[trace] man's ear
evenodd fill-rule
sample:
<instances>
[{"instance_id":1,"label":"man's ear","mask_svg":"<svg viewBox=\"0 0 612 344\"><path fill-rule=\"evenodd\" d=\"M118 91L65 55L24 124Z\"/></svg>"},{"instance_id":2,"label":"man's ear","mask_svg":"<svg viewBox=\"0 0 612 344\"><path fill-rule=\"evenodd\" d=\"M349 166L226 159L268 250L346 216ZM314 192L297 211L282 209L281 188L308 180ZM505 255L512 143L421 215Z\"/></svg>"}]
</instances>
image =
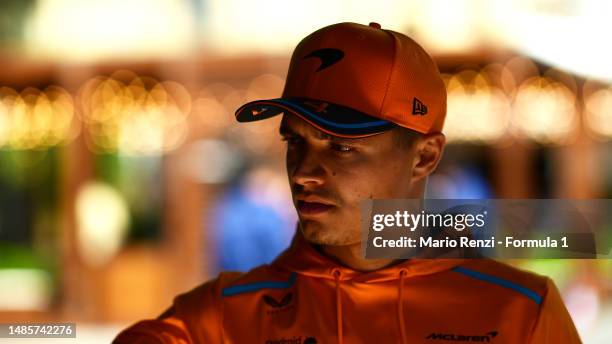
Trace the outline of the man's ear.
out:
<instances>
[{"instance_id":1,"label":"man's ear","mask_svg":"<svg viewBox=\"0 0 612 344\"><path fill-rule=\"evenodd\" d=\"M414 146L414 155L412 177L413 183L430 175L436 168L442 157L446 141L445 136L441 133L436 133L432 134L426 134L417 139Z\"/></svg>"}]
</instances>

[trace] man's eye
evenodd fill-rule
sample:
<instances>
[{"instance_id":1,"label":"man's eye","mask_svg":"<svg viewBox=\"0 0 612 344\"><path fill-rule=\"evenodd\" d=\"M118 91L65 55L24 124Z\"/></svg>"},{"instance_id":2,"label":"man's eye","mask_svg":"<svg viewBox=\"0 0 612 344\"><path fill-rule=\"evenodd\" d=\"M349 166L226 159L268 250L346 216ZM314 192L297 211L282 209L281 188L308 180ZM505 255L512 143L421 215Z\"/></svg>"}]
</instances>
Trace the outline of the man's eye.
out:
<instances>
[{"instance_id":1,"label":"man's eye","mask_svg":"<svg viewBox=\"0 0 612 344\"><path fill-rule=\"evenodd\" d=\"M336 143L332 143L331 145L331 149L337 152L342 153L349 153L354 151L354 148L348 145L340 144Z\"/></svg>"}]
</instances>

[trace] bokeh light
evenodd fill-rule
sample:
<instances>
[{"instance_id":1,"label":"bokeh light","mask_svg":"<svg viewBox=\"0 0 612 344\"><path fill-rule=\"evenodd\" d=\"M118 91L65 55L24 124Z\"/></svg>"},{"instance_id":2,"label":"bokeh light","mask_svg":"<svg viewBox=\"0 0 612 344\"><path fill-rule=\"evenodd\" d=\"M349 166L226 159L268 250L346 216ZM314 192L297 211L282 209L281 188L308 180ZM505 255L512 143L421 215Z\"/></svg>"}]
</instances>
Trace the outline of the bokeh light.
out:
<instances>
[{"instance_id":1,"label":"bokeh light","mask_svg":"<svg viewBox=\"0 0 612 344\"><path fill-rule=\"evenodd\" d=\"M612 138L612 87L606 87L598 90L586 96L584 101L585 105L585 109L584 113L586 126L590 132L601 138Z\"/></svg>"},{"instance_id":2,"label":"bokeh light","mask_svg":"<svg viewBox=\"0 0 612 344\"><path fill-rule=\"evenodd\" d=\"M28 87L19 92L9 87L0 87L0 147L5 146L15 149L22 150L33 149L38 150L66 143L74 139L79 133L79 122L75 119L72 95L62 88L57 86L50 86L43 90Z\"/></svg>"},{"instance_id":3,"label":"bokeh light","mask_svg":"<svg viewBox=\"0 0 612 344\"><path fill-rule=\"evenodd\" d=\"M572 139L575 134L578 120L575 95L568 87L557 81L543 77L532 77L523 82L518 88L514 102L513 124L516 135L523 135L528 138L542 143L559 144L566 143Z\"/></svg>"},{"instance_id":4,"label":"bokeh light","mask_svg":"<svg viewBox=\"0 0 612 344\"><path fill-rule=\"evenodd\" d=\"M445 126L445 132L450 142L457 141L474 141L491 142L497 140L505 133L508 126L510 115L510 104L504 92L493 84L485 73L474 71L464 71L458 74L446 77L446 84L448 93L447 118Z\"/></svg>"},{"instance_id":5,"label":"bokeh light","mask_svg":"<svg viewBox=\"0 0 612 344\"><path fill-rule=\"evenodd\" d=\"M119 250L126 234L130 219L127 204L122 195L114 188L107 184L99 182L89 182L81 187L76 197L76 216L78 228L78 242L79 252L85 262L93 266L100 266L108 262Z\"/></svg>"},{"instance_id":6,"label":"bokeh light","mask_svg":"<svg viewBox=\"0 0 612 344\"><path fill-rule=\"evenodd\" d=\"M164 58L180 56L190 52L193 41L194 24L190 6L186 1L162 0L90 0L86 1L72 0L39 0L26 27L26 49L31 57L37 59L44 58L78 62L99 60L111 57L135 58L154 55Z\"/></svg>"},{"instance_id":7,"label":"bokeh light","mask_svg":"<svg viewBox=\"0 0 612 344\"><path fill-rule=\"evenodd\" d=\"M27 311L44 311L50 306L52 298L51 278L47 272L43 270L26 268L14 268L12 269L0 269L0 310Z\"/></svg>"},{"instance_id":8,"label":"bokeh light","mask_svg":"<svg viewBox=\"0 0 612 344\"><path fill-rule=\"evenodd\" d=\"M179 147L184 141L188 132L187 117L191 110L191 97L183 85L171 81L159 82L151 78L133 75L125 81L120 79L130 75L130 73L116 73L117 78L112 77L97 77L90 80L81 88L79 96L83 117L89 136L91 148L97 152L113 152L118 151L124 154L132 154L157 155L169 152Z\"/></svg>"}]
</instances>

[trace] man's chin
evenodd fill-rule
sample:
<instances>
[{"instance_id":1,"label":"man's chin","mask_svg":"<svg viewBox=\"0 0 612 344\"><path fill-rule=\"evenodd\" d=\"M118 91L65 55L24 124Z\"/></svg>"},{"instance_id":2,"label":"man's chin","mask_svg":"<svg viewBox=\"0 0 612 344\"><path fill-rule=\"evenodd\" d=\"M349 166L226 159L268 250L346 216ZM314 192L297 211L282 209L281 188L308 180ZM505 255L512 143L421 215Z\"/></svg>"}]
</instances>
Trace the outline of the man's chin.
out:
<instances>
[{"instance_id":1,"label":"man's chin","mask_svg":"<svg viewBox=\"0 0 612 344\"><path fill-rule=\"evenodd\" d=\"M358 230L354 234L345 226L335 226L322 223L318 221L310 220L300 220L300 229L305 239L309 242L316 245L335 246L342 246L355 244L360 242L360 238Z\"/></svg>"}]
</instances>

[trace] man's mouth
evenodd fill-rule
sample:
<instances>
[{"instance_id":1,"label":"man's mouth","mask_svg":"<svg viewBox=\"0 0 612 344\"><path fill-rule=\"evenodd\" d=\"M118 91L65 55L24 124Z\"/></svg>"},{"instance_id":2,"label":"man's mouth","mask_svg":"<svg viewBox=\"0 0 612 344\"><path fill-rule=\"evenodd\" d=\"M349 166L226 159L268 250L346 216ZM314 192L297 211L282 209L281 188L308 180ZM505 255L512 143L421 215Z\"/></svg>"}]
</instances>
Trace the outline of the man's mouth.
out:
<instances>
[{"instance_id":1,"label":"man's mouth","mask_svg":"<svg viewBox=\"0 0 612 344\"><path fill-rule=\"evenodd\" d=\"M328 211L333 207L332 205L316 202L310 202L299 200L297 203L297 209L299 214L304 215L314 215L323 213Z\"/></svg>"}]
</instances>

